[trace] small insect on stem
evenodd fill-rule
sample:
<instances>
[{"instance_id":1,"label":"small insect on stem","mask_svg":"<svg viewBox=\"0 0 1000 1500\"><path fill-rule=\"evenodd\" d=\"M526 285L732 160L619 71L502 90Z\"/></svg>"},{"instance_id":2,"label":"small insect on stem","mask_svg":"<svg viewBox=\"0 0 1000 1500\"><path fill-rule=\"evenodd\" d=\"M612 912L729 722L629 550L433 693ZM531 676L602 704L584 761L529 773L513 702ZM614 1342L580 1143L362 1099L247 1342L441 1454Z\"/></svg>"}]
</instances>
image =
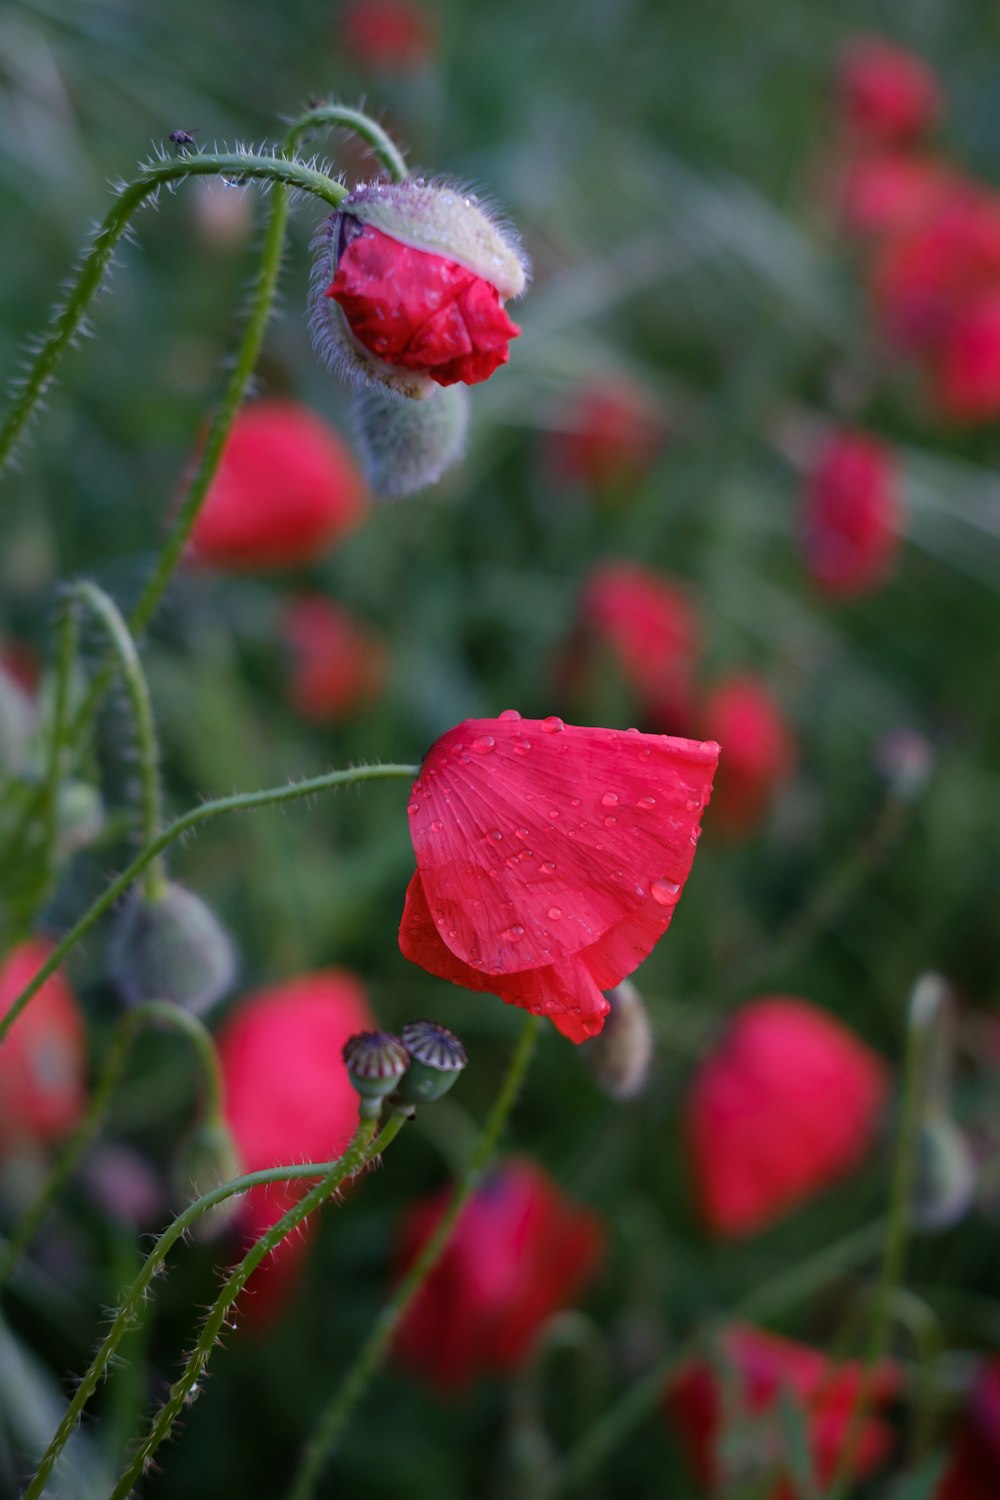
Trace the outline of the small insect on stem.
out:
<instances>
[{"instance_id":1,"label":"small insect on stem","mask_svg":"<svg viewBox=\"0 0 1000 1500\"><path fill-rule=\"evenodd\" d=\"M169 139L176 149L177 155L185 155L187 149L195 145L194 136L196 132L178 128L170 132Z\"/></svg>"}]
</instances>

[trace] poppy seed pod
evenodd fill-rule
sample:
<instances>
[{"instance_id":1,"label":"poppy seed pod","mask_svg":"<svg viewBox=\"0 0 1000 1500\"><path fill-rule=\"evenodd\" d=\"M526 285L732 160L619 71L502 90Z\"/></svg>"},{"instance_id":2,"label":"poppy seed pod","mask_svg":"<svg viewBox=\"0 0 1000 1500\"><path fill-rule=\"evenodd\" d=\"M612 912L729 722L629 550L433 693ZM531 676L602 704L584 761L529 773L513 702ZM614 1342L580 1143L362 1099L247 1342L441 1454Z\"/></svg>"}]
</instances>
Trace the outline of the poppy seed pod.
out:
<instances>
[{"instance_id":1,"label":"poppy seed pod","mask_svg":"<svg viewBox=\"0 0 1000 1500\"><path fill-rule=\"evenodd\" d=\"M171 881L160 895L152 896L142 889L136 890L118 914L110 942L109 969L113 982L126 1003L133 1006L154 999L171 1001L197 1014L202 1014L229 988L236 974L236 953L231 939L210 909L198 896Z\"/></svg>"},{"instance_id":2,"label":"poppy seed pod","mask_svg":"<svg viewBox=\"0 0 1000 1500\"><path fill-rule=\"evenodd\" d=\"M359 390L356 394L353 411L355 440L365 477L376 499L386 500L402 498L435 484L446 470L462 460L468 423L468 395L460 385L431 391L429 399L414 403L376 389Z\"/></svg>"},{"instance_id":3,"label":"poppy seed pod","mask_svg":"<svg viewBox=\"0 0 1000 1500\"><path fill-rule=\"evenodd\" d=\"M467 1053L460 1039L448 1029L433 1022L421 1020L405 1024L402 1031L402 1041L410 1060L409 1068L401 1083L399 1093L403 1102L412 1104L433 1102L449 1091L467 1064Z\"/></svg>"},{"instance_id":4,"label":"poppy seed pod","mask_svg":"<svg viewBox=\"0 0 1000 1500\"><path fill-rule=\"evenodd\" d=\"M379 1031L366 1031L350 1036L343 1048L343 1058L351 1084L360 1097L362 1118L377 1118L380 1113L383 1100L394 1092L408 1069L410 1061L406 1048L395 1035Z\"/></svg>"},{"instance_id":5,"label":"poppy seed pod","mask_svg":"<svg viewBox=\"0 0 1000 1500\"><path fill-rule=\"evenodd\" d=\"M508 357L508 342L520 332L504 310L504 303L523 294L527 281L527 264L514 235L494 223L475 198L449 186L416 178L397 183L376 182L357 186L319 233L314 273L312 318L314 342L319 352L341 376L356 383L386 388L416 400L426 399L438 386L485 381Z\"/></svg>"}]
</instances>

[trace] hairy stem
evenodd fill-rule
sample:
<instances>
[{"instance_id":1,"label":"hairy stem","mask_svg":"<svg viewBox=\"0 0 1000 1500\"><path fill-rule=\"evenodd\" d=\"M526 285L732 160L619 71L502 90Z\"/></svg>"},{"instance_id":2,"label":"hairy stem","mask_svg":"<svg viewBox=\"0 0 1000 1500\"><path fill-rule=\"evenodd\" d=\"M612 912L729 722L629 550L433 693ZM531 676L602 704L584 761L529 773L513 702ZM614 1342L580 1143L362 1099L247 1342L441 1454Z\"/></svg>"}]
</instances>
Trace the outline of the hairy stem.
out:
<instances>
[{"instance_id":1,"label":"hairy stem","mask_svg":"<svg viewBox=\"0 0 1000 1500\"><path fill-rule=\"evenodd\" d=\"M103 915L162 852L185 833L222 814L259 809L309 797L332 788L357 782L417 776L419 766L389 764L357 767L333 772L287 785L215 799L191 809L166 826L107 887L55 947L30 984L23 990L0 1020L0 1043L28 1002L77 944Z\"/></svg>"},{"instance_id":2,"label":"hairy stem","mask_svg":"<svg viewBox=\"0 0 1000 1500\"><path fill-rule=\"evenodd\" d=\"M0 1290L71 1176L82 1155L98 1132L106 1116L112 1094L122 1074L131 1047L143 1027L149 1025L166 1026L185 1036L193 1045L201 1071L206 1114L219 1113L222 1105L222 1079L218 1057L213 1040L204 1025L192 1014L166 1002L151 1001L138 1006L121 1018L112 1036L101 1073L83 1117L63 1147L43 1188L22 1217L0 1251Z\"/></svg>"},{"instance_id":3,"label":"hairy stem","mask_svg":"<svg viewBox=\"0 0 1000 1500\"><path fill-rule=\"evenodd\" d=\"M396 144L377 122L362 112L343 105L321 103L314 106L290 122L282 142L282 149L287 152L293 149L312 131L330 126L348 129L371 146L377 158L388 174L398 183L408 175L405 160Z\"/></svg>"},{"instance_id":4,"label":"hairy stem","mask_svg":"<svg viewBox=\"0 0 1000 1500\"><path fill-rule=\"evenodd\" d=\"M464 1173L460 1176L438 1225L374 1322L368 1336L319 1418L288 1496L290 1500L308 1500L350 1417L382 1362L403 1317L445 1249L459 1217L492 1158L524 1080L536 1040L539 1024L538 1018L529 1015L477 1145Z\"/></svg>"},{"instance_id":5,"label":"hairy stem","mask_svg":"<svg viewBox=\"0 0 1000 1500\"><path fill-rule=\"evenodd\" d=\"M187 1402L193 1397L230 1310L254 1270L265 1257L310 1214L331 1197L346 1178L355 1174L389 1145L408 1118L403 1112L394 1112L373 1143L377 1120L363 1120L345 1157L300 1202L287 1211L256 1243L228 1278L203 1323L199 1335L180 1376L171 1388L167 1399L108 1499L125 1500L149 1463L160 1444L168 1435Z\"/></svg>"}]
</instances>

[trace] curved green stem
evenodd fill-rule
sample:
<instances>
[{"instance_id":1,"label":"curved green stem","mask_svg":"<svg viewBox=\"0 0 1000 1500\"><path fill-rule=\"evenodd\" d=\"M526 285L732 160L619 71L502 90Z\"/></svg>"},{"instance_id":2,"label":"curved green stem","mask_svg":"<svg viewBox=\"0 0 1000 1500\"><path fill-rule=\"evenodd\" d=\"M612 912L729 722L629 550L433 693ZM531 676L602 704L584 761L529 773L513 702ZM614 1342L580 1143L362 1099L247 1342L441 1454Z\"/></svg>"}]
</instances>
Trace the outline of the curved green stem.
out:
<instances>
[{"instance_id":1,"label":"curved green stem","mask_svg":"<svg viewBox=\"0 0 1000 1500\"><path fill-rule=\"evenodd\" d=\"M124 1336L137 1320L145 1304L152 1283L174 1244L181 1239L200 1217L225 1201L254 1187L276 1182L321 1178L325 1180L345 1163L346 1155L334 1161L283 1166L255 1171L220 1185L191 1203L158 1238L131 1287L115 1312L110 1329L81 1380L45 1453L24 1500L33 1500L43 1492L49 1476L91 1396L99 1383Z\"/></svg>"},{"instance_id":2,"label":"curved green stem","mask_svg":"<svg viewBox=\"0 0 1000 1500\"><path fill-rule=\"evenodd\" d=\"M71 1176L82 1155L99 1130L107 1113L111 1096L122 1074L129 1051L141 1029L148 1024L165 1025L186 1036L193 1044L202 1072L206 1113L218 1113L222 1105L222 1076L215 1046L206 1028L195 1016L175 1005L153 1001L137 1007L121 1018L112 1037L101 1074L92 1094L85 1114L64 1146L43 1188L22 1217L0 1251L0 1290Z\"/></svg>"},{"instance_id":3,"label":"curved green stem","mask_svg":"<svg viewBox=\"0 0 1000 1500\"><path fill-rule=\"evenodd\" d=\"M55 947L32 981L21 993L0 1020L0 1043L32 997L97 921L164 850L190 830L222 814L268 807L306 798L338 786L364 781L417 776L419 766L389 764L357 767L329 773L288 785L220 798L191 809L166 826L152 843L146 846L119 876L115 878Z\"/></svg>"},{"instance_id":4,"label":"curved green stem","mask_svg":"<svg viewBox=\"0 0 1000 1500\"><path fill-rule=\"evenodd\" d=\"M399 1132L408 1117L403 1112L394 1112L376 1139L372 1141L377 1125L377 1119L363 1119L348 1151L328 1174L259 1239L226 1281L221 1292L203 1322L198 1338L181 1374L172 1386L167 1399L108 1499L125 1500L148 1465L161 1442L167 1437L186 1403L193 1397L230 1310L257 1265L311 1213L317 1209L335 1193L345 1178L354 1175L375 1157L380 1155ZM25 1500L34 1500L30 1490Z\"/></svg>"},{"instance_id":5,"label":"curved green stem","mask_svg":"<svg viewBox=\"0 0 1000 1500\"><path fill-rule=\"evenodd\" d=\"M113 600L96 584L84 580L71 586L71 593L91 610L103 627L113 647L125 685L131 709L139 763L141 844L145 846L155 841L162 823L162 804L159 771L159 749L148 687L133 637ZM158 859L149 864L145 877L148 896L153 899L162 893L165 877L162 861Z\"/></svg>"},{"instance_id":6,"label":"curved green stem","mask_svg":"<svg viewBox=\"0 0 1000 1500\"><path fill-rule=\"evenodd\" d=\"M59 795L63 777L64 753L67 747L67 720L69 711L70 683L75 665L78 634L76 615L70 597L63 600L58 623L55 685L47 760L42 792L42 818L44 830L45 866L50 878L54 867L59 824Z\"/></svg>"},{"instance_id":7,"label":"curved green stem","mask_svg":"<svg viewBox=\"0 0 1000 1500\"><path fill-rule=\"evenodd\" d=\"M278 153L262 154L237 150L223 153L199 153L147 164L139 170L139 175L122 189L84 257L79 276L28 371L0 431L0 470L4 467L26 423L53 376L58 363L82 327L89 304L100 287L133 213L162 188L191 176L214 175L241 183L251 180L265 180L303 190L336 208L348 190L310 165L290 160Z\"/></svg>"},{"instance_id":8,"label":"curved green stem","mask_svg":"<svg viewBox=\"0 0 1000 1500\"><path fill-rule=\"evenodd\" d=\"M456 1184L440 1221L376 1320L355 1359L322 1412L304 1452L303 1459L289 1493L289 1500L308 1500L349 1419L386 1354L404 1315L445 1249L459 1217L491 1161L526 1074L538 1032L538 1017L529 1016L471 1160Z\"/></svg>"},{"instance_id":9,"label":"curved green stem","mask_svg":"<svg viewBox=\"0 0 1000 1500\"><path fill-rule=\"evenodd\" d=\"M322 103L311 108L290 122L282 142L282 148L286 151L294 149L308 133L316 129L331 126L349 129L371 146L377 158L395 182L402 181L407 175L407 167L403 155L391 138L378 123L362 112L343 105Z\"/></svg>"}]
</instances>

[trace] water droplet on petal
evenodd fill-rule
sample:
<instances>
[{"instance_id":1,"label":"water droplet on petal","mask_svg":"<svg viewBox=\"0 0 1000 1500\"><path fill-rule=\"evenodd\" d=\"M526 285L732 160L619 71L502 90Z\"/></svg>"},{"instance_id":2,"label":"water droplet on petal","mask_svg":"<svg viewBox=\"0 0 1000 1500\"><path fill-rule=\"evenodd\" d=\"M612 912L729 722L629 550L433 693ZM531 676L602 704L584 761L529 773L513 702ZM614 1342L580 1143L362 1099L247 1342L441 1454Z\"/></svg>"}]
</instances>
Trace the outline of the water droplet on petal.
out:
<instances>
[{"instance_id":1,"label":"water droplet on petal","mask_svg":"<svg viewBox=\"0 0 1000 1500\"><path fill-rule=\"evenodd\" d=\"M477 737L472 743L472 749L480 754L486 754L491 752L495 749L496 742L493 736L486 734Z\"/></svg>"},{"instance_id":2,"label":"water droplet on petal","mask_svg":"<svg viewBox=\"0 0 1000 1500\"><path fill-rule=\"evenodd\" d=\"M541 721L541 728L545 733L552 734L558 733L564 730L565 726L564 722L559 716L551 715Z\"/></svg>"},{"instance_id":3,"label":"water droplet on petal","mask_svg":"<svg viewBox=\"0 0 1000 1500\"><path fill-rule=\"evenodd\" d=\"M613 826L617 823L617 817L610 815L604 818L604 826L609 828Z\"/></svg>"},{"instance_id":4,"label":"water droplet on petal","mask_svg":"<svg viewBox=\"0 0 1000 1500\"><path fill-rule=\"evenodd\" d=\"M515 829L515 836L522 841L527 839L529 836L529 831L527 827L522 826Z\"/></svg>"},{"instance_id":5,"label":"water droplet on petal","mask_svg":"<svg viewBox=\"0 0 1000 1500\"><path fill-rule=\"evenodd\" d=\"M618 794L612 791L606 791L601 798L602 805L609 807L616 805L619 800Z\"/></svg>"},{"instance_id":6,"label":"water droplet on petal","mask_svg":"<svg viewBox=\"0 0 1000 1500\"><path fill-rule=\"evenodd\" d=\"M644 796L639 799L637 805L641 808L648 810L656 806L656 798L652 796Z\"/></svg>"},{"instance_id":7,"label":"water droplet on petal","mask_svg":"<svg viewBox=\"0 0 1000 1500\"><path fill-rule=\"evenodd\" d=\"M515 753L523 756L530 752L532 745L531 741L527 739L520 739L515 742L514 747Z\"/></svg>"},{"instance_id":8,"label":"water droplet on petal","mask_svg":"<svg viewBox=\"0 0 1000 1500\"><path fill-rule=\"evenodd\" d=\"M698 812L701 808L701 802L697 799L689 799L685 805L688 812Z\"/></svg>"},{"instance_id":9,"label":"water droplet on petal","mask_svg":"<svg viewBox=\"0 0 1000 1500\"><path fill-rule=\"evenodd\" d=\"M549 819L555 821L559 816L559 810L554 808L549 810L548 815Z\"/></svg>"},{"instance_id":10,"label":"water droplet on petal","mask_svg":"<svg viewBox=\"0 0 1000 1500\"><path fill-rule=\"evenodd\" d=\"M515 854L507 857L506 862L507 868L514 869L519 862L520 856Z\"/></svg>"},{"instance_id":11,"label":"water droplet on petal","mask_svg":"<svg viewBox=\"0 0 1000 1500\"><path fill-rule=\"evenodd\" d=\"M502 841L503 837L502 831L498 829L490 831L489 837L496 842Z\"/></svg>"},{"instance_id":12,"label":"water droplet on petal","mask_svg":"<svg viewBox=\"0 0 1000 1500\"><path fill-rule=\"evenodd\" d=\"M557 865L553 862L550 861L542 863L540 867L541 871L548 875L556 874Z\"/></svg>"},{"instance_id":13,"label":"water droplet on petal","mask_svg":"<svg viewBox=\"0 0 1000 1500\"><path fill-rule=\"evenodd\" d=\"M655 901L661 905L668 905L673 903L680 890L680 885L665 879L657 879L650 884L650 893Z\"/></svg>"},{"instance_id":14,"label":"water droplet on petal","mask_svg":"<svg viewBox=\"0 0 1000 1500\"><path fill-rule=\"evenodd\" d=\"M651 753L651 748L647 745L643 745L639 750L639 758L643 760L649 760Z\"/></svg>"},{"instance_id":15,"label":"water droplet on petal","mask_svg":"<svg viewBox=\"0 0 1000 1500\"><path fill-rule=\"evenodd\" d=\"M444 825L442 821L436 819L430 823L430 830L434 833L438 834L444 831Z\"/></svg>"},{"instance_id":16,"label":"water droplet on petal","mask_svg":"<svg viewBox=\"0 0 1000 1500\"><path fill-rule=\"evenodd\" d=\"M517 709L506 709L499 714L499 719L504 721L511 720L519 720L523 717Z\"/></svg>"},{"instance_id":17,"label":"water droplet on petal","mask_svg":"<svg viewBox=\"0 0 1000 1500\"><path fill-rule=\"evenodd\" d=\"M548 908L548 917L552 920L558 920L562 915L562 909L556 906Z\"/></svg>"},{"instance_id":18,"label":"water droplet on petal","mask_svg":"<svg viewBox=\"0 0 1000 1500\"><path fill-rule=\"evenodd\" d=\"M524 927L518 924L514 924L501 933L501 937L509 941L514 942L520 941L523 937L525 931Z\"/></svg>"},{"instance_id":19,"label":"water droplet on petal","mask_svg":"<svg viewBox=\"0 0 1000 1500\"><path fill-rule=\"evenodd\" d=\"M416 814L420 809L419 801L413 800L407 804L407 811L411 816Z\"/></svg>"}]
</instances>

